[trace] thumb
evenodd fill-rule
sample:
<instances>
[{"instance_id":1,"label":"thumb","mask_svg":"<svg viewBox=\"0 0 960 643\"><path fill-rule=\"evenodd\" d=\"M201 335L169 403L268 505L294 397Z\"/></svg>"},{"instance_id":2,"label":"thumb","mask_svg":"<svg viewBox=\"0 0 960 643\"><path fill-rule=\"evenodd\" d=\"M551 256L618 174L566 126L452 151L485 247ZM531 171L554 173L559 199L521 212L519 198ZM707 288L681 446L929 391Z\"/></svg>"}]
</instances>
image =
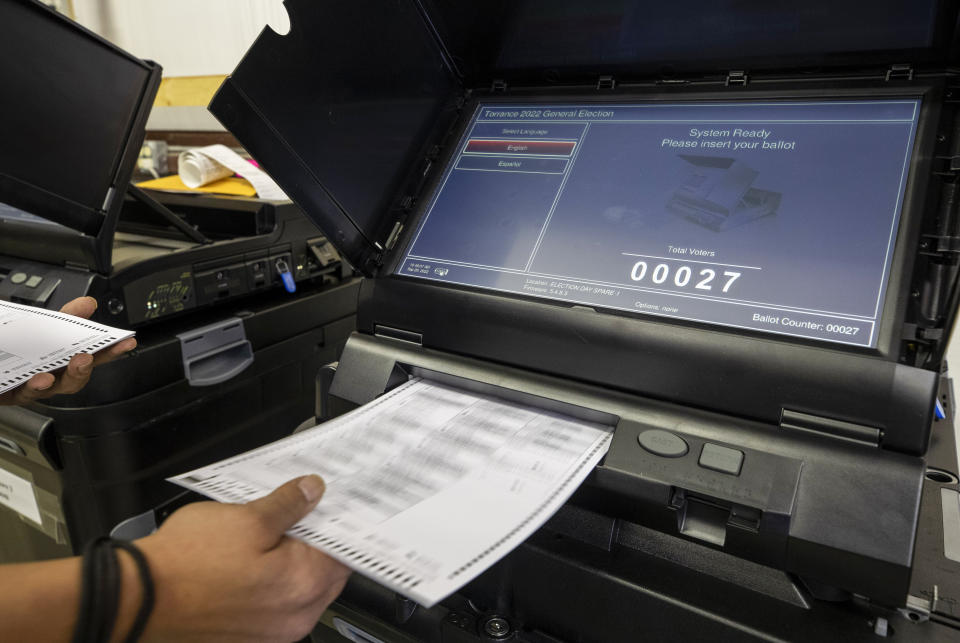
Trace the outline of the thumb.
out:
<instances>
[{"instance_id":1,"label":"thumb","mask_svg":"<svg viewBox=\"0 0 960 643\"><path fill-rule=\"evenodd\" d=\"M268 495L248 503L245 508L256 513L265 530L263 544L266 549L274 547L281 539L286 531L300 520L314 508L325 491L324 481L318 475L308 475L290 481L279 487Z\"/></svg>"},{"instance_id":2,"label":"thumb","mask_svg":"<svg viewBox=\"0 0 960 643\"><path fill-rule=\"evenodd\" d=\"M70 315L84 318L88 318L97 310L97 300L91 297L86 296L74 299L64 305L59 311Z\"/></svg>"}]
</instances>

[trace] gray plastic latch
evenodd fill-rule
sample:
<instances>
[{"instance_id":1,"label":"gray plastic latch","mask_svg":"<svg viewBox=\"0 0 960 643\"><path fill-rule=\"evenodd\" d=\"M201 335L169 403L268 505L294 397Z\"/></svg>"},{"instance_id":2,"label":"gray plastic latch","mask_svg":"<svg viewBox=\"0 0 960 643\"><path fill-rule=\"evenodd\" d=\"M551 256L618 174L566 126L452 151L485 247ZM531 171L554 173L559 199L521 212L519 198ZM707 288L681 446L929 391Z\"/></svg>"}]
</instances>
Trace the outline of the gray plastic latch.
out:
<instances>
[{"instance_id":1,"label":"gray plastic latch","mask_svg":"<svg viewBox=\"0 0 960 643\"><path fill-rule=\"evenodd\" d=\"M154 510L152 509L126 519L117 524L110 532L110 537L127 540L135 540L149 535L153 533L157 530L156 516Z\"/></svg>"},{"instance_id":2,"label":"gray plastic latch","mask_svg":"<svg viewBox=\"0 0 960 643\"><path fill-rule=\"evenodd\" d=\"M252 346L245 336L245 331L242 320L238 318L230 318L223 321L177 335L181 344L184 375L191 386L208 386L225 382L245 370L254 360Z\"/></svg>"}]
</instances>

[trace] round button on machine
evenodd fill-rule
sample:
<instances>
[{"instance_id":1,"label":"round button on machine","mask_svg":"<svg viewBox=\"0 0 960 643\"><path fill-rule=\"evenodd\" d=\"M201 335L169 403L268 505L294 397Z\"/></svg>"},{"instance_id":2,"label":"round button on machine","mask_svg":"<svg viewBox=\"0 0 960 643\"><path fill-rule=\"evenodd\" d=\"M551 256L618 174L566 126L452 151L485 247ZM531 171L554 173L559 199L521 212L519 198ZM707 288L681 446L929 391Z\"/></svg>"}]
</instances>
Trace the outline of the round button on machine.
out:
<instances>
[{"instance_id":1,"label":"round button on machine","mask_svg":"<svg viewBox=\"0 0 960 643\"><path fill-rule=\"evenodd\" d=\"M17 272L10 275L9 279L10 279L11 283L16 284L20 284L26 281L28 277L26 273L21 272Z\"/></svg>"},{"instance_id":2,"label":"round button on machine","mask_svg":"<svg viewBox=\"0 0 960 643\"><path fill-rule=\"evenodd\" d=\"M655 455L673 458L684 456L688 451L688 444L680 437L670 432L658 429L651 429L641 432L638 436L638 442L644 449Z\"/></svg>"}]
</instances>

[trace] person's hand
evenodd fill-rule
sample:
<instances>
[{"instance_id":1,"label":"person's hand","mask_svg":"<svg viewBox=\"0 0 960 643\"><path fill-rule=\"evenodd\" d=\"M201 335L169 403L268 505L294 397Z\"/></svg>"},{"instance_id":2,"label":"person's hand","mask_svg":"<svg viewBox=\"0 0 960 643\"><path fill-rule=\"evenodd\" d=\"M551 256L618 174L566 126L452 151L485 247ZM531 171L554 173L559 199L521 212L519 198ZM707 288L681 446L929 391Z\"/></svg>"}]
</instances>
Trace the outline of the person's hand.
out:
<instances>
[{"instance_id":1,"label":"person's hand","mask_svg":"<svg viewBox=\"0 0 960 643\"><path fill-rule=\"evenodd\" d=\"M188 505L173 514L154 534L136 542L147 558L156 584L156 604L143 639L149 641L296 641L309 634L329 604L341 593L351 570L307 544L283 534L315 507L325 488L319 476L307 476L290 481L267 496L242 506L204 502Z\"/></svg>"},{"instance_id":2,"label":"person's hand","mask_svg":"<svg viewBox=\"0 0 960 643\"><path fill-rule=\"evenodd\" d=\"M94 367L111 361L136 347L137 343L135 338L129 338L92 355L82 353L73 356L67 366L54 373L41 373L34 376L21 386L0 395L0 405L20 405L59 394L70 394L78 392L87 384ZM86 319L90 317L97 308L97 301L91 297L80 297L69 302L62 307L61 312Z\"/></svg>"}]
</instances>

